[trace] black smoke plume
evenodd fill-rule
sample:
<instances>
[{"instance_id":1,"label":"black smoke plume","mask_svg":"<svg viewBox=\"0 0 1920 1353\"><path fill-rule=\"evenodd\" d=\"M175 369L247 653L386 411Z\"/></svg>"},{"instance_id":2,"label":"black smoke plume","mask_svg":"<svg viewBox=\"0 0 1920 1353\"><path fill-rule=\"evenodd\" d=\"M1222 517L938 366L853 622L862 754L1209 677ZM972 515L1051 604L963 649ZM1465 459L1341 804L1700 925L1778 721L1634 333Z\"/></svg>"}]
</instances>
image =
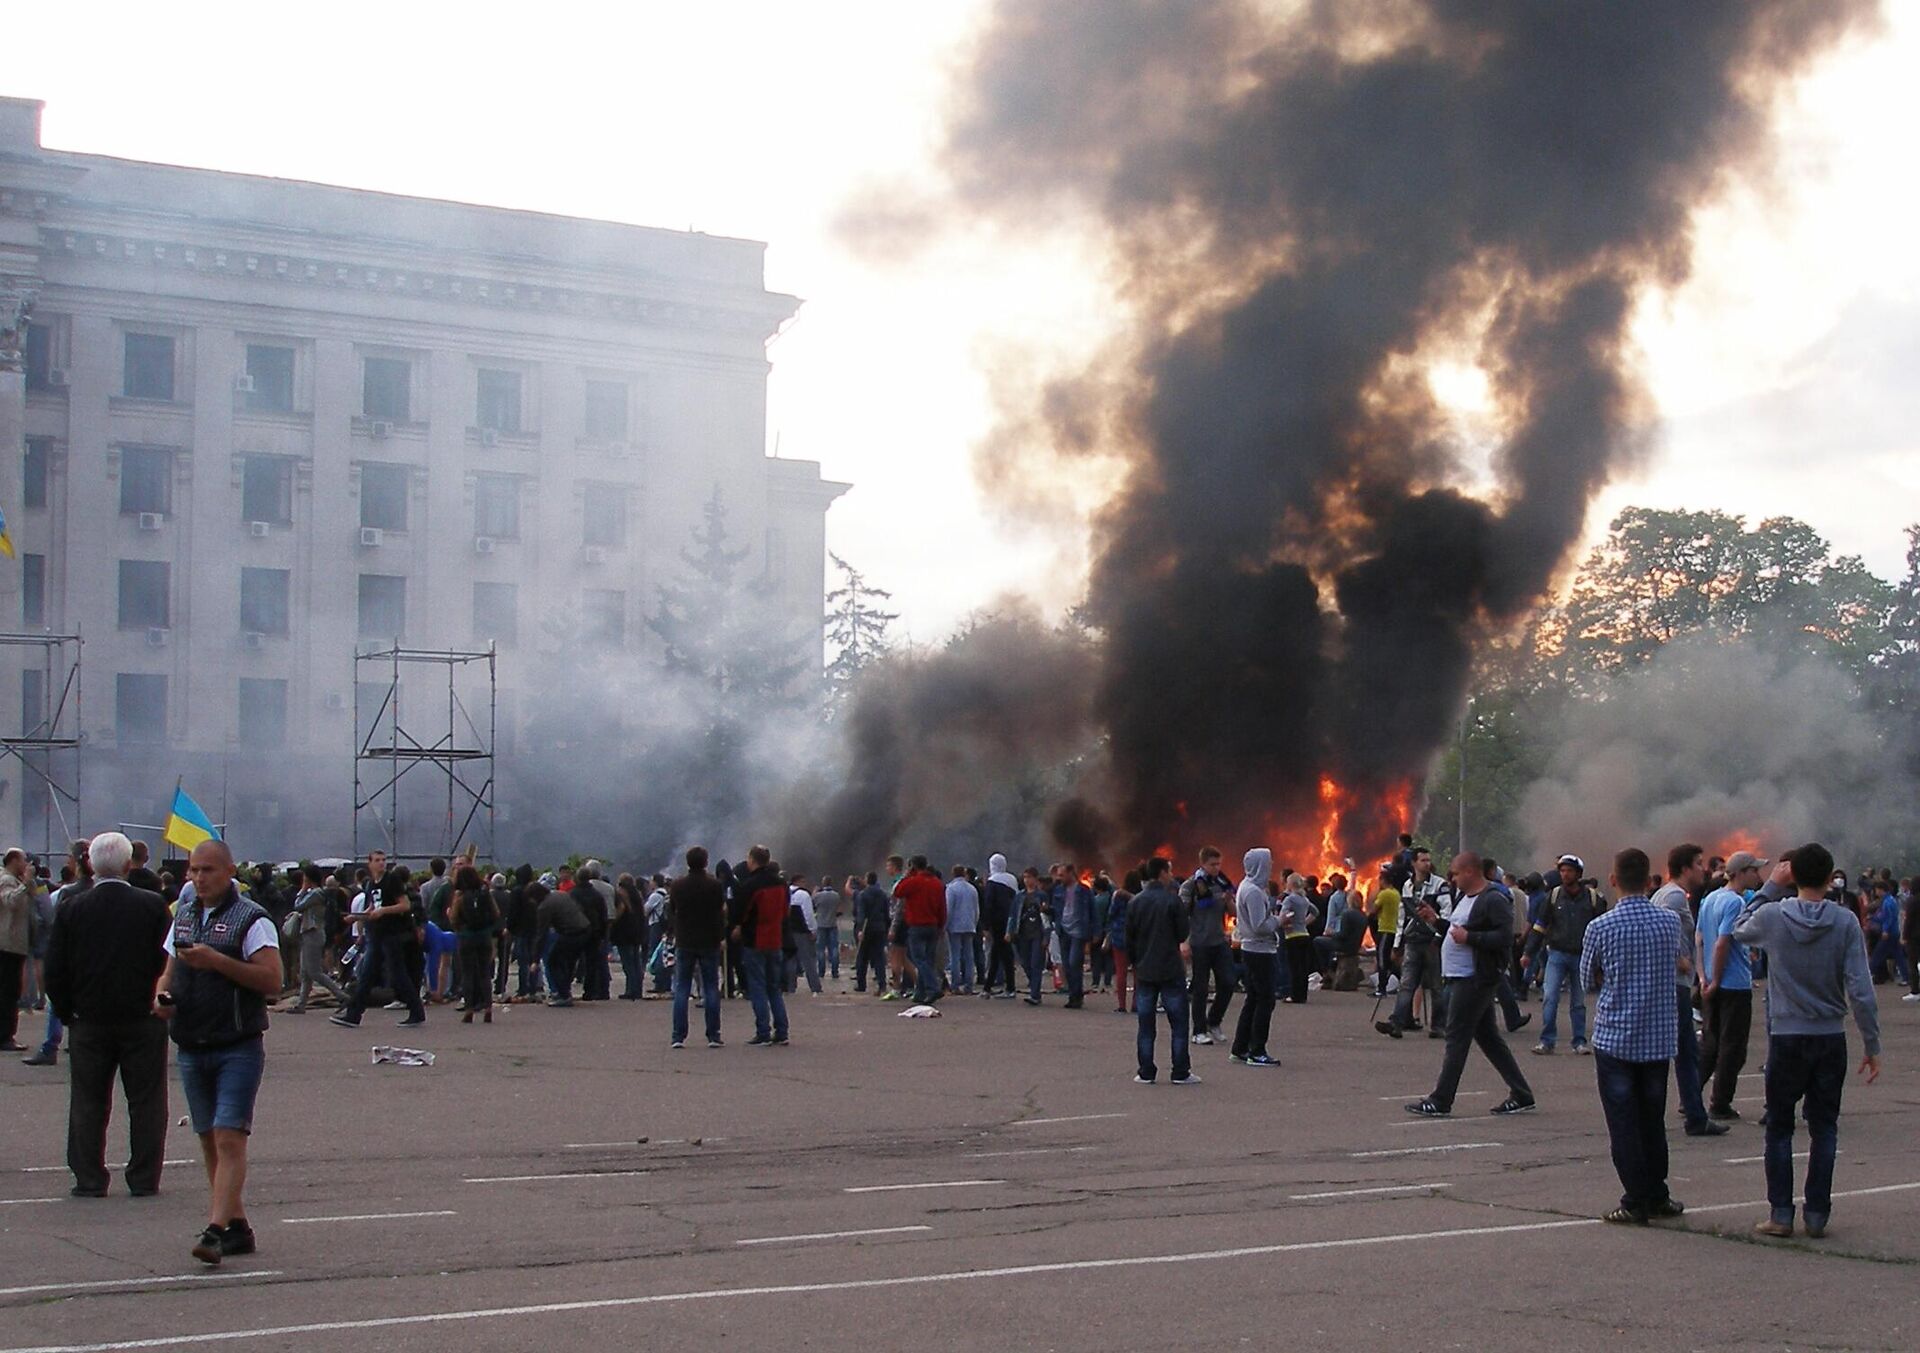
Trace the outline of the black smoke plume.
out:
<instances>
[{"instance_id":1,"label":"black smoke plume","mask_svg":"<svg viewBox=\"0 0 1920 1353\"><path fill-rule=\"evenodd\" d=\"M1273 6L1244 0L1001 0L973 53L950 129L946 160L960 210L1005 222L1088 220L1109 251L1128 323L1109 350L1048 388L1028 427L1055 457L1120 454L1126 478L1098 516L1086 614L1104 637L1089 713L1108 738L1108 767L1082 788L1111 820L1109 847L1138 852L1206 833L1233 841L1273 838L1339 807L1349 840L1385 843L1459 705L1478 635L1523 616L1546 591L1580 536L1589 499L1640 446L1649 417L1628 332L1639 299L1688 275L1693 212L1765 150L1774 93L1816 55L1876 13L1869 0L1413 0ZM1486 374L1497 430L1493 446L1464 446L1425 376L1435 356L1474 363ZM1019 478L1018 437L997 439L993 474ZM1084 836L1089 818L1072 804L1059 818Z\"/></svg>"}]
</instances>

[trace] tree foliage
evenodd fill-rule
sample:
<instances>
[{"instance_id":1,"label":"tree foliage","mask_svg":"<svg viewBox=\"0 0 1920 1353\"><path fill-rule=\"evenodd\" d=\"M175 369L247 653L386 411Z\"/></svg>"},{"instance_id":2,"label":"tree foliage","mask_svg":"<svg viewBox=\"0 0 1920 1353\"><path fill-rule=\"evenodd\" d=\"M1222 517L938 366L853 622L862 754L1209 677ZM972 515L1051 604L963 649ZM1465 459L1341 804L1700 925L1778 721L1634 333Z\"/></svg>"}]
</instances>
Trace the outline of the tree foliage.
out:
<instances>
[{"instance_id":1,"label":"tree foliage","mask_svg":"<svg viewBox=\"0 0 1920 1353\"><path fill-rule=\"evenodd\" d=\"M857 678L890 648L889 625L899 618L896 613L883 609L893 594L868 583L864 574L836 554L829 552L829 559L842 575L842 585L827 594L826 637L836 653L825 669L829 717L843 705Z\"/></svg>"}]
</instances>

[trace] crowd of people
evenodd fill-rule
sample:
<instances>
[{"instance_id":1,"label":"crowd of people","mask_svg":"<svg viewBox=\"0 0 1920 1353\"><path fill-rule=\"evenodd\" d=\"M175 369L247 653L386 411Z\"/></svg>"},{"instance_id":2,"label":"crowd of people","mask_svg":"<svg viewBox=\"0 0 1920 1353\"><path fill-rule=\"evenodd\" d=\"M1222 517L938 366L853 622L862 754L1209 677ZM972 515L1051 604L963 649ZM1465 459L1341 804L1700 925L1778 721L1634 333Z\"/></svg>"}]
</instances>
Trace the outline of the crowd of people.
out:
<instances>
[{"instance_id":1,"label":"crowd of people","mask_svg":"<svg viewBox=\"0 0 1920 1353\"><path fill-rule=\"evenodd\" d=\"M1617 854L1605 886L1576 854L1517 879L1479 854L1459 853L1443 869L1407 835L1363 887L1338 870L1321 879L1247 850L1237 882L1211 847L1183 879L1163 856L1113 875L1066 861L1012 872L1004 855L939 871L923 856L888 858L880 870L817 880L786 872L757 844L736 867L693 847L676 877L609 873L599 861L495 871L464 855L413 870L375 850L364 863L238 869L222 842L203 842L183 868L154 866L142 845L108 832L75 845L56 876L15 848L0 863L0 1016L11 1051L22 1013L45 1011L45 1036L26 1064L55 1067L68 1024L73 1102L69 1154L76 1195L104 1194L106 1105L114 1075L122 1077L135 1143L126 1178L134 1194L156 1189L164 1134L165 1033L170 1031L210 1183L210 1220L193 1253L208 1263L254 1248L240 1192L268 1015L333 1005L332 1023L356 1028L376 1004L401 1012L400 1028L425 1024L428 1005L452 1004L462 1021L491 1023L496 1002L541 1002L551 1009L611 999L617 958L627 1000L671 998L670 1047L685 1048L697 996L708 1048L722 1048L722 1001L744 995L752 1007L752 1048L790 1045L789 994L820 993L848 967L851 992L927 1006L965 995L1082 1010L1090 993L1135 1019L1136 1082L1157 1082L1157 1021L1170 1026L1168 1084L1197 1085L1191 1048L1227 1042L1230 1066L1277 1068L1273 1011L1319 991L1371 994L1378 1032L1398 1040L1418 1030L1446 1043L1433 1093L1406 1108L1420 1116L1450 1115L1470 1050L1479 1046L1509 1090L1496 1115L1531 1112L1537 1100L1505 1037L1532 1022L1523 1002L1542 999L1536 1056L1557 1053L1563 995L1573 1054L1592 1056L1624 1197L1608 1220L1639 1224L1683 1210L1666 1190L1665 1094L1672 1075L1689 1135L1724 1134L1752 1038L1754 980L1766 979L1768 1236L1793 1233L1792 1130L1803 1117L1812 1141L1802 1220L1813 1236L1827 1227L1850 1010L1865 1041L1869 1079L1880 1070L1875 984L1903 980L1920 1002L1920 921L1913 882L1870 871L1857 891L1820 845L1803 846L1774 865L1745 850L1722 859L1689 842L1667 851L1663 878L1638 849Z\"/></svg>"}]
</instances>

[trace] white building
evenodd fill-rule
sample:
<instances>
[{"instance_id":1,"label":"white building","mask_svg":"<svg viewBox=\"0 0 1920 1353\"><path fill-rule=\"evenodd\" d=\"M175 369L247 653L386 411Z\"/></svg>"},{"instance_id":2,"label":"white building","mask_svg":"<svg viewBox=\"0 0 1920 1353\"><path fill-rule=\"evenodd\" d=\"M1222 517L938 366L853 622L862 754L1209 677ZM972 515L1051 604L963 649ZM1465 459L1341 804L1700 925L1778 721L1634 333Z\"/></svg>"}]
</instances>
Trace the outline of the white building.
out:
<instances>
[{"instance_id":1,"label":"white building","mask_svg":"<svg viewBox=\"0 0 1920 1353\"><path fill-rule=\"evenodd\" d=\"M709 494L723 491L731 536L776 585L794 623L818 633L824 600L824 511L847 486L823 480L817 464L765 456L766 346L800 302L764 288L762 243L43 150L37 101L0 98L0 293L32 299L17 375L0 375L0 435L22 452L0 457L0 498L20 561L0 564L1 630L79 632L85 640L82 820L52 819L50 834L158 819L179 775L211 810L223 799L237 845L253 854L341 848L350 830L355 646L499 647L502 758L531 702L523 666L547 616L572 611L606 643L647 652L646 614ZM23 783L16 759L7 761L0 832L39 847L46 795ZM35 718L39 655L19 649L1 675ZM289 821L294 802L338 804L338 813ZM10 694L0 705L0 733L14 733Z\"/></svg>"}]
</instances>

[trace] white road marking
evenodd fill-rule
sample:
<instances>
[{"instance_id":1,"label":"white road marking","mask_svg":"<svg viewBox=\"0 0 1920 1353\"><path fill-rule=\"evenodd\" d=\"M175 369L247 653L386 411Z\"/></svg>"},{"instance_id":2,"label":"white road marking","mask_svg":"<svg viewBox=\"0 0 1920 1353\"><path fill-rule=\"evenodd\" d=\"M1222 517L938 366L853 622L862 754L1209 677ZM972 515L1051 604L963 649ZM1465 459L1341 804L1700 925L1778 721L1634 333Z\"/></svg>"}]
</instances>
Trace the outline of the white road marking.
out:
<instances>
[{"instance_id":1,"label":"white road marking","mask_svg":"<svg viewBox=\"0 0 1920 1353\"><path fill-rule=\"evenodd\" d=\"M453 1210L435 1210L374 1214L358 1214L279 1219L281 1224L315 1224L443 1217L459 1215Z\"/></svg>"},{"instance_id":2,"label":"white road marking","mask_svg":"<svg viewBox=\"0 0 1920 1353\"><path fill-rule=\"evenodd\" d=\"M1092 1152L1101 1148L1091 1146L1065 1148L1031 1148L972 1153L963 1153L962 1159L981 1159L1039 1154L1078 1153Z\"/></svg>"},{"instance_id":3,"label":"white road marking","mask_svg":"<svg viewBox=\"0 0 1920 1353\"><path fill-rule=\"evenodd\" d=\"M1007 1181L996 1179L973 1179L966 1180L907 1183L884 1185L849 1187L842 1190L849 1194L859 1194L883 1192L1000 1185Z\"/></svg>"},{"instance_id":4,"label":"white road marking","mask_svg":"<svg viewBox=\"0 0 1920 1353\"><path fill-rule=\"evenodd\" d=\"M1399 1185L1291 1195L1291 1200L1297 1201L1411 1192L1451 1188L1450 1183L1438 1183Z\"/></svg>"},{"instance_id":5,"label":"white road marking","mask_svg":"<svg viewBox=\"0 0 1920 1353\"><path fill-rule=\"evenodd\" d=\"M130 1350L360 1330L381 1329L659 1305L885 1289L893 1287L927 1286L1071 1272L1186 1264L1282 1254L1346 1249L1603 1226L1599 1218L1571 1218L1559 1220L1281 1243L1224 1250L1068 1261L827 1282L697 1290L504 1307L470 1308L414 1314L170 1335L99 1343L0 1348L0 1353L120 1353ZM1837 1198L1920 1189L1920 1182L1836 1192ZM1764 1202L1745 1202L1692 1209L1701 1213L1764 1206Z\"/></svg>"},{"instance_id":6,"label":"white road marking","mask_svg":"<svg viewBox=\"0 0 1920 1353\"><path fill-rule=\"evenodd\" d=\"M1119 1118L1128 1116L1127 1112L1108 1112L1088 1114L1052 1117L1023 1120L1007 1124L1010 1127L1022 1127Z\"/></svg>"},{"instance_id":7,"label":"white road marking","mask_svg":"<svg viewBox=\"0 0 1920 1353\"><path fill-rule=\"evenodd\" d=\"M0 1288L0 1297L41 1294L45 1293L156 1286L200 1282L219 1279L244 1280L283 1276L281 1270L253 1270L242 1272L210 1272L181 1275L54 1283Z\"/></svg>"},{"instance_id":8,"label":"white road marking","mask_svg":"<svg viewBox=\"0 0 1920 1353\"><path fill-rule=\"evenodd\" d=\"M1359 1159L1397 1156L1415 1154L1469 1150L1474 1149L1492 1149L1502 1147L1500 1143L1474 1142L1425 1146L1420 1147L1365 1151L1349 1153L1351 1158Z\"/></svg>"},{"instance_id":9,"label":"white road marking","mask_svg":"<svg viewBox=\"0 0 1920 1353\"><path fill-rule=\"evenodd\" d=\"M67 1172L70 1167L64 1164L58 1165L20 1168L20 1173L38 1173ZM192 1158L162 1160L162 1166L184 1166L203 1163ZM107 1166L109 1172L116 1173L124 1171L126 1167L124 1164Z\"/></svg>"},{"instance_id":10,"label":"white road marking","mask_svg":"<svg viewBox=\"0 0 1920 1353\"><path fill-rule=\"evenodd\" d=\"M0 1206L51 1204L62 1200L56 1198L22 1198L18 1199L0 1199Z\"/></svg>"},{"instance_id":11,"label":"white road marking","mask_svg":"<svg viewBox=\"0 0 1920 1353\"><path fill-rule=\"evenodd\" d=\"M927 1232L933 1229L930 1225L909 1225L904 1226L803 1234L736 1240L736 1246L749 1246L793 1242L799 1242L915 1232Z\"/></svg>"},{"instance_id":12,"label":"white road marking","mask_svg":"<svg viewBox=\"0 0 1920 1353\"><path fill-rule=\"evenodd\" d=\"M467 1177L462 1182L474 1184L509 1182L534 1182L552 1180L605 1179L641 1176L649 1174L647 1170L626 1170L622 1171L592 1171L488 1177Z\"/></svg>"}]
</instances>

